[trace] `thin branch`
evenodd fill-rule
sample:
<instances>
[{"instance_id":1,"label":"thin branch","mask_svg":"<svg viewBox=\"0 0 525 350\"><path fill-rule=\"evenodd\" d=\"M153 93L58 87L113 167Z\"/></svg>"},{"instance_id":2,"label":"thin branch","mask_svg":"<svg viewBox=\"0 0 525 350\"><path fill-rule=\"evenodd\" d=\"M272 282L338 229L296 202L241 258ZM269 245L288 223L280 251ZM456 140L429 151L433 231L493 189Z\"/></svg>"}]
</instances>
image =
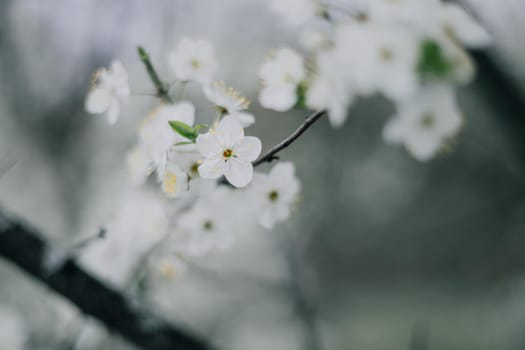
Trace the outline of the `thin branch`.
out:
<instances>
[{"instance_id":1,"label":"thin branch","mask_svg":"<svg viewBox=\"0 0 525 350\"><path fill-rule=\"evenodd\" d=\"M175 327L149 311L136 300L131 300L124 295L108 287L87 273L73 259L67 258L57 269L49 269L48 262L50 257L64 253L47 241L35 230L22 223L7 216L0 210L0 243L0 255L11 262L48 287L71 301L83 312L97 318L109 328L117 332L139 347L150 350L165 350L169 349L186 350L203 350L211 348L202 341L186 331Z\"/></svg>"},{"instance_id":2,"label":"thin branch","mask_svg":"<svg viewBox=\"0 0 525 350\"><path fill-rule=\"evenodd\" d=\"M160 78L150 59L149 55L142 46L138 46L138 52L139 56L145 67L149 76L157 91L157 96L163 100L168 103L173 103L173 100L169 94L169 89L168 85L163 82Z\"/></svg>"},{"instance_id":3,"label":"thin branch","mask_svg":"<svg viewBox=\"0 0 525 350\"><path fill-rule=\"evenodd\" d=\"M277 154L282 150L289 146L297 139L312 125L318 120L322 117L326 115L326 111L317 111L312 114L306 118L302 124L291 134L281 142L273 147L258 159L252 163L254 167L259 165L265 162L271 162L276 159L278 159Z\"/></svg>"}]
</instances>

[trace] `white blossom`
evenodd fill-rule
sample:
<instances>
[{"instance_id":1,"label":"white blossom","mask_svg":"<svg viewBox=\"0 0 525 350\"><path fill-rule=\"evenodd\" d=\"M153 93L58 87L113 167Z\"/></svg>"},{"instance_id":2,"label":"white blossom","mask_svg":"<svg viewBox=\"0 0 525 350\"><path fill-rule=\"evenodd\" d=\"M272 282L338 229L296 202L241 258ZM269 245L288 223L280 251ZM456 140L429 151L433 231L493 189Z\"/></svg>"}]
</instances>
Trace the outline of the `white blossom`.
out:
<instances>
[{"instance_id":1,"label":"white blossom","mask_svg":"<svg viewBox=\"0 0 525 350\"><path fill-rule=\"evenodd\" d=\"M281 162L274 166L269 174L257 173L249 190L253 193L252 197L255 202L258 219L260 224L264 227L270 229L274 226L276 222L288 219L292 206L297 203L300 190L300 183L295 174L295 169L293 163L289 162Z\"/></svg>"},{"instance_id":2,"label":"white blossom","mask_svg":"<svg viewBox=\"0 0 525 350\"><path fill-rule=\"evenodd\" d=\"M313 51L321 49L330 45L331 41L327 34L322 31L318 30L311 29L307 29L301 33L299 38L299 42L304 49L308 50Z\"/></svg>"},{"instance_id":3,"label":"white blossom","mask_svg":"<svg viewBox=\"0 0 525 350\"><path fill-rule=\"evenodd\" d=\"M207 83L213 80L215 74L218 68L218 64L215 55L215 51L211 43L206 40L194 40L187 38L183 38L169 55L169 64L177 79L184 81L195 81L201 83Z\"/></svg>"},{"instance_id":4,"label":"white blossom","mask_svg":"<svg viewBox=\"0 0 525 350\"><path fill-rule=\"evenodd\" d=\"M442 148L451 137L455 136L462 126L462 116L457 107L453 89L444 85L425 86L421 91L411 98L399 104L397 115L388 121L383 131L383 137L388 143L397 144L403 144L414 157L421 161L428 161Z\"/></svg>"},{"instance_id":5,"label":"white blossom","mask_svg":"<svg viewBox=\"0 0 525 350\"><path fill-rule=\"evenodd\" d=\"M161 187L163 192L170 198L175 198L180 196L188 192L189 188L189 178L187 173L183 170L175 163L168 163L164 172L160 174L160 178L162 185Z\"/></svg>"},{"instance_id":6,"label":"white blossom","mask_svg":"<svg viewBox=\"0 0 525 350\"><path fill-rule=\"evenodd\" d=\"M346 120L349 107L353 100L353 91L350 83L342 74L343 65L335 50L328 50L318 55L317 66L317 72L306 93L306 105L310 108L317 110L327 110L329 119L332 126L337 127L341 127Z\"/></svg>"},{"instance_id":7,"label":"white blossom","mask_svg":"<svg viewBox=\"0 0 525 350\"><path fill-rule=\"evenodd\" d=\"M477 48L482 48L488 46L491 42L491 38L487 31L468 13L463 8L457 4L451 3L447 3L442 6L440 13L440 23L445 32L461 43L468 47Z\"/></svg>"},{"instance_id":8,"label":"white blossom","mask_svg":"<svg viewBox=\"0 0 525 350\"><path fill-rule=\"evenodd\" d=\"M147 151L154 167L158 168L158 174L161 175L164 171L167 164L167 157L170 150L176 143L188 141L173 130L169 125L169 121L179 121L191 126L193 125L195 116L195 108L190 102L184 101L171 105L163 104L149 116L144 121L140 129L140 141ZM179 147L186 147L184 146L176 146Z\"/></svg>"},{"instance_id":9,"label":"white blossom","mask_svg":"<svg viewBox=\"0 0 525 350\"><path fill-rule=\"evenodd\" d=\"M142 144L138 144L132 149L127 153L125 160L127 168L130 178L131 184L136 186L144 184L144 183L153 170L152 167L152 163L146 148Z\"/></svg>"},{"instance_id":10,"label":"white blossom","mask_svg":"<svg viewBox=\"0 0 525 350\"><path fill-rule=\"evenodd\" d=\"M13 350L24 350L29 336L28 330L24 322L19 313L12 309L5 306L0 306L0 349Z\"/></svg>"},{"instance_id":11,"label":"white blossom","mask_svg":"<svg viewBox=\"0 0 525 350\"><path fill-rule=\"evenodd\" d=\"M123 286L128 282L135 267L141 257L163 238L167 231L168 225L168 220L165 205L160 196L144 190L135 190L125 195L119 202L120 206L112 220L105 225L107 232L105 238L92 243L82 251L81 261L88 269L115 286Z\"/></svg>"},{"instance_id":12,"label":"white blossom","mask_svg":"<svg viewBox=\"0 0 525 350\"><path fill-rule=\"evenodd\" d=\"M314 18L318 15L322 8L322 7L318 0L270 0L270 8L275 12L281 15L287 19L290 23L296 25L301 24L310 20Z\"/></svg>"},{"instance_id":13,"label":"white blossom","mask_svg":"<svg viewBox=\"0 0 525 350\"><path fill-rule=\"evenodd\" d=\"M419 38L400 26L390 26L367 22L352 22L338 27L335 42L338 53L347 66L342 69L352 70L347 79L352 80L356 93L365 96L380 92L387 97L396 100L408 97L414 93L418 86L418 78L416 69L419 55Z\"/></svg>"},{"instance_id":14,"label":"white blossom","mask_svg":"<svg viewBox=\"0 0 525 350\"><path fill-rule=\"evenodd\" d=\"M197 147L199 151L205 158L199 168L199 173L201 177L206 178L215 179L225 175L226 179L235 187L243 187L250 183L253 177L253 168L252 163L259 155L261 151L261 142L257 137L249 136L244 136L244 131L238 120L230 116L226 116L221 120L216 129L204 134L199 135L196 141Z\"/></svg>"},{"instance_id":15,"label":"white blossom","mask_svg":"<svg viewBox=\"0 0 525 350\"><path fill-rule=\"evenodd\" d=\"M209 195L200 199L191 209L184 213L179 217L175 233L172 237L172 243L174 248L178 253L190 256L201 256L209 253L213 251L222 251L231 247L234 241L233 223L236 210L233 190L223 187L216 187L216 189Z\"/></svg>"},{"instance_id":16,"label":"white blossom","mask_svg":"<svg viewBox=\"0 0 525 350\"><path fill-rule=\"evenodd\" d=\"M187 270L187 266L184 260L183 260L174 254L163 254L154 257L152 264L154 269L161 278L168 280L173 280L180 277L185 274Z\"/></svg>"},{"instance_id":17,"label":"white blossom","mask_svg":"<svg viewBox=\"0 0 525 350\"><path fill-rule=\"evenodd\" d=\"M103 68L96 72L93 86L88 93L85 102L85 107L88 112L94 114L101 114L106 113L109 124L115 124L118 119L120 111L120 104L127 101L130 94L130 89L128 81L128 75L120 61L113 61L109 69Z\"/></svg>"},{"instance_id":18,"label":"white blossom","mask_svg":"<svg viewBox=\"0 0 525 350\"><path fill-rule=\"evenodd\" d=\"M375 21L408 25L411 30L416 33L420 33L424 37L433 37L441 35L445 33L464 45L476 48L486 47L491 41L490 36L484 28L467 12L459 5L452 3L443 3L439 0L398 0L394 1L386 0L370 0L369 15Z\"/></svg>"},{"instance_id":19,"label":"white blossom","mask_svg":"<svg viewBox=\"0 0 525 350\"><path fill-rule=\"evenodd\" d=\"M297 90L299 85L306 76L306 71L304 67L304 58L291 48L280 48L274 53L264 62L259 71L259 77L263 83L263 87L260 93L259 100L263 107L283 112L293 107L297 101Z\"/></svg>"},{"instance_id":20,"label":"white blossom","mask_svg":"<svg viewBox=\"0 0 525 350\"><path fill-rule=\"evenodd\" d=\"M250 106L250 101L244 97L236 90L226 85L224 81L215 81L204 86L203 91L206 97L212 102L219 113L223 116L229 115L238 120L243 127L247 127L251 125L255 122L255 117L251 114L244 111Z\"/></svg>"}]
</instances>

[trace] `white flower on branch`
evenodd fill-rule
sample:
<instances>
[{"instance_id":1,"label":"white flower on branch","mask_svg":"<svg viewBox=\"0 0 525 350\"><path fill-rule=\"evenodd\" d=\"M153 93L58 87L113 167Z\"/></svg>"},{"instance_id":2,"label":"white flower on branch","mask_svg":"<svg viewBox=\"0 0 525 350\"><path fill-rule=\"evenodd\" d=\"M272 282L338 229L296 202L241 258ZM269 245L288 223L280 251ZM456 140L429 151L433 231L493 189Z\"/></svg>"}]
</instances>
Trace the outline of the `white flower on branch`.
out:
<instances>
[{"instance_id":1,"label":"white flower on branch","mask_svg":"<svg viewBox=\"0 0 525 350\"><path fill-rule=\"evenodd\" d=\"M204 86L203 91L205 95L214 105L217 111L223 116L229 115L238 120L243 127L247 127L251 125L255 122L255 118L251 113L244 112L250 106L250 101L246 98L240 95L239 92L232 88L227 86L224 81L215 81Z\"/></svg>"},{"instance_id":2,"label":"white flower on branch","mask_svg":"<svg viewBox=\"0 0 525 350\"><path fill-rule=\"evenodd\" d=\"M117 61L113 61L109 69L103 68L99 70L95 73L93 86L88 93L86 98L85 105L86 110L92 114L101 114L106 113L109 124L115 124L118 119L120 111L120 106L121 102L126 102L130 94L130 89L128 81L128 75L121 62Z\"/></svg>"},{"instance_id":3,"label":"white flower on branch","mask_svg":"<svg viewBox=\"0 0 525 350\"><path fill-rule=\"evenodd\" d=\"M418 33L425 37L433 37L445 34L467 47L480 48L488 46L491 41L490 36L484 28L467 12L459 5L451 3L443 3L439 0L399 0L395 1L385 0L372 0L370 3L370 17L375 21L402 24L408 26L414 33Z\"/></svg>"},{"instance_id":4,"label":"white flower on branch","mask_svg":"<svg viewBox=\"0 0 525 350\"><path fill-rule=\"evenodd\" d=\"M201 256L209 253L213 251L222 251L231 247L234 241L235 236L233 231L233 227L232 213L237 213L235 206L237 202L232 190L223 186L217 188L207 196L201 198L191 209L184 213L179 217L176 231L172 238L171 242L176 252L190 256Z\"/></svg>"},{"instance_id":5,"label":"white flower on branch","mask_svg":"<svg viewBox=\"0 0 525 350\"><path fill-rule=\"evenodd\" d=\"M194 40L187 38L182 38L174 50L170 53L168 58L169 64L177 79L184 81L194 81L205 84L213 80L218 68L218 63L215 55L215 51L211 43L206 40Z\"/></svg>"},{"instance_id":6,"label":"white flower on branch","mask_svg":"<svg viewBox=\"0 0 525 350\"><path fill-rule=\"evenodd\" d=\"M403 144L414 157L421 161L428 161L440 151L452 137L456 135L462 126L462 116L457 107L453 88L443 85L426 86L418 93L410 99L399 104L397 115L388 121L383 131L383 137L388 143L397 144Z\"/></svg>"},{"instance_id":7,"label":"white flower on branch","mask_svg":"<svg viewBox=\"0 0 525 350\"><path fill-rule=\"evenodd\" d=\"M258 157L261 152L261 141L256 137L244 135L244 131L237 119L231 116L226 116L221 120L216 129L205 134L199 135L196 141L197 147L199 151L205 158L203 162L199 167L199 175L204 178L215 179L225 175L226 179L235 187L243 187L249 184L253 177L253 167L252 162Z\"/></svg>"},{"instance_id":8,"label":"white flower on branch","mask_svg":"<svg viewBox=\"0 0 525 350\"><path fill-rule=\"evenodd\" d=\"M329 119L332 126L337 127L341 127L346 120L349 107L353 100L353 88L349 82L343 75L341 70L343 63L340 58L334 50L328 50L319 54L317 58L317 72L306 93L306 105L315 110L327 110Z\"/></svg>"},{"instance_id":9,"label":"white flower on branch","mask_svg":"<svg viewBox=\"0 0 525 350\"><path fill-rule=\"evenodd\" d=\"M195 116L195 107L190 102L184 101L173 105L162 105L145 119L140 129L140 142L146 148L153 166L158 169L158 174L161 175L165 170L167 163L168 152L176 143L188 141L172 130L168 121L179 121L191 126L193 125ZM183 148L187 146L177 146Z\"/></svg>"},{"instance_id":10,"label":"white flower on branch","mask_svg":"<svg viewBox=\"0 0 525 350\"><path fill-rule=\"evenodd\" d=\"M491 38L488 32L468 13L464 9L458 5L453 3L447 3L442 6L440 14L440 23L445 33L449 35L467 47L476 48L482 48L488 46L491 42Z\"/></svg>"},{"instance_id":11,"label":"white flower on branch","mask_svg":"<svg viewBox=\"0 0 525 350\"><path fill-rule=\"evenodd\" d=\"M337 30L335 41L336 54L340 56L339 60L345 62L347 66L340 68L352 71L346 79L351 81L358 94L366 96L376 93L381 93L390 99L397 100L408 97L414 93L418 86L418 78L416 69L419 51L419 38L401 26L389 26L367 22L353 22L340 26Z\"/></svg>"},{"instance_id":12,"label":"white flower on branch","mask_svg":"<svg viewBox=\"0 0 525 350\"><path fill-rule=\"evenodd\" d=\"M189 179L187 173L180 168L177 164L173 163L168 163L164 172L159 175L162 185L161 187L163 192L170 198L175 198L180 196L188 192L189 188Z\"/></svg>"},{"instance_id":13,"label":"white flower on branch","mask_svg":"<svg viewBox=\"0 0 525 350\"><path fill-rule=\"evenodd\" d=\"M150 159L146 148L142 144L138 144L132 149L127 153L125 160L130 179L132 185L138 186L143 184L154 169L152 167L152 163Z\"/></svg>"},{"instance_id":14,"label":"white flower on branch","mask_svg":"<svg viewBox=\"0 0 525 350\"><path fill-rule=\"evenodd\" d=\"M119 203L120 205L113 220L107 224L107 236L103 239L95 241L89 245L82 251L81 260L86 267L99 276L113 285L122 286L127 283L140 258L165 236L168 226L168 219L165 206L161 196L144 190L138 190L126 194Z\"/></svg>"},{"instance_id":15,"label":"white flower on branch","mask_svg":"<svg viewBox=\"0 0 525 350\"><path fill-rule=\"evenodd\" d=\"M295 174L295 168L292 162L282 162L274 166L269 174L256 173L253 183L248 190L252 193L251 199L255 200L258 219L259 223L264 227L269 229L273 228L276 222L285 220L289 217L291 209L297 202L300 189L300 183Z\"/></svg>"},{"instance_id":16,"label":"white flower on branch","mask_svg":"<svg viewBox=\"0 0 525 350\"><path fill-rule=\"evenodd\" d=\"M304 67L304 58L291 48L281 48L277 50L264 62L259 71L259 77L262 81L263 87L260 93L259 100L262 106L266 108L282 112L290 109L296 104L298 99L297 92L299 85L306 76L306 71Z\"/></svg>"}]
</instances>

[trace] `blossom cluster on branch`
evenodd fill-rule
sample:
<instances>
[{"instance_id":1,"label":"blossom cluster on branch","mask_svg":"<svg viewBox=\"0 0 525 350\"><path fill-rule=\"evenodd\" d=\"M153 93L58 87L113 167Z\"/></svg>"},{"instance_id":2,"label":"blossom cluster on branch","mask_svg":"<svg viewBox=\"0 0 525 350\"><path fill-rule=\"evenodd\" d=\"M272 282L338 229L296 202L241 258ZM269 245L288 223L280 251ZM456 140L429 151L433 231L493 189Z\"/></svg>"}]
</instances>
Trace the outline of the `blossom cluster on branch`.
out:
<instances>
[{"instance_id":1,"label":"blossom cluster on branch","mask_svg":"<svg viewBox=\"0 0 525 350\"><path fill-rule=\"evenodd\" d=\"M138 257L145 256L148 264L153 262L162 275L171 276L185 269L184 262L191 258L230 248L238 235L257 224L269 229L288 218L297 201L301 187L292 162L279 162L267 173L254 171L255 165L276 159L276 153L289 145L323 114L306 120L301 128L261 158L262 143L258 137L248 135L245 129L256 123L256 117L248 111L250 101L224 82L215 79L220 67L213 45L208 40L183 38L166 58L176 83L168 84L158 75L146 51L139 47L139 54L156 89L159 104L140 125L137 145L125 156L131 182L141 187L151 179L158 183L157 194L143 192L126 199L113 223L108 224L109 238L89 247L84 255L88 263L103 271L107 269L103 259L125 256L112 272L103 272L114 282L124 284L137 273ZM379 94L393 102L397 112L386 123L382 135L388 143L404 145L417 160L428 161L438 154L460 130L464 122L455 97L457 87L472 81L476 67L465 48L482 48L490 43L489 35L468 13L457 5L436 0L367 0L352 8L336 7L318 0L271 0L270 8L301 28L301 51L285 46L271 51L263 61L258 73L262 84L258 100L263 107L281 112L296 108L325 111L333 127L341 127L346 121L349 109L356 100ZM114 61L109 68L98 70L86 100L86 110L96 114L107 114L110 124L117 121L120 104L128 99L130 92L127 74L121 62ZM179 88L178 96L184 96L185 85L192 83L200 86L205 99L212 105L215 112L204 124L195 124L196 108L191 101L171 94L172 88Z\"/></svg>"},{"instance_id":2,"label":"blossom cluster on branch","mask_svg":"<svg viewBox=\"0 0 525 350\"><path fill-rule=\"evenodd\" d=\"M301 26L302 32L300 42L306 52L305 56L288 47L280 48L271 52L259 72L264 85L260 95L260 101L263 106L278 111L285 111L298 106L328 110L331 123L334 127L341 127L347 119L349 108L356 99L380 94L394 103L397 111L386 124L383 131L384 140L392 144L402 144L417 160L426 161L434 157L462 127L463 117L457 106L455 92L457 86L470 82L475 74L474 64L465 48L483 48L490 43L490 36L465 10L455 3L443 3L439 0L374 0L362 1L352 8L334 7L319 0L272 0L271 9L284 16L290 23Z\"/></svg>"}]
</instances>

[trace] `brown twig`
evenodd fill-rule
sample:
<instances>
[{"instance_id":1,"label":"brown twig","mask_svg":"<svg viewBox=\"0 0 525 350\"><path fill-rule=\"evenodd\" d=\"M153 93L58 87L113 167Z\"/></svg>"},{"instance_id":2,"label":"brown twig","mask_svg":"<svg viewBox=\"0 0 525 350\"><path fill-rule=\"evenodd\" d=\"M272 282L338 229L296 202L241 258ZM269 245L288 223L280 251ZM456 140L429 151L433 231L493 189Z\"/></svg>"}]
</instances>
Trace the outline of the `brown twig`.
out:
<instances>
[{"instance_id":1,"label":"brown twig","mask_svg":"<svg viewBox=\"0 0 525 350\"><path fill-rule=\"evenodd\" d=\"M312 125L318 120L322 117L326 115L326 111L317 111L312 114L306 118L302 124L291 134L286 138L278 144L273 147L255 161L253 163L254 167L259 165L265 162L270 162L276 159L278 159L277 154L278 153L289 146L297 139Z\"/></svg>"}]
</instances>

